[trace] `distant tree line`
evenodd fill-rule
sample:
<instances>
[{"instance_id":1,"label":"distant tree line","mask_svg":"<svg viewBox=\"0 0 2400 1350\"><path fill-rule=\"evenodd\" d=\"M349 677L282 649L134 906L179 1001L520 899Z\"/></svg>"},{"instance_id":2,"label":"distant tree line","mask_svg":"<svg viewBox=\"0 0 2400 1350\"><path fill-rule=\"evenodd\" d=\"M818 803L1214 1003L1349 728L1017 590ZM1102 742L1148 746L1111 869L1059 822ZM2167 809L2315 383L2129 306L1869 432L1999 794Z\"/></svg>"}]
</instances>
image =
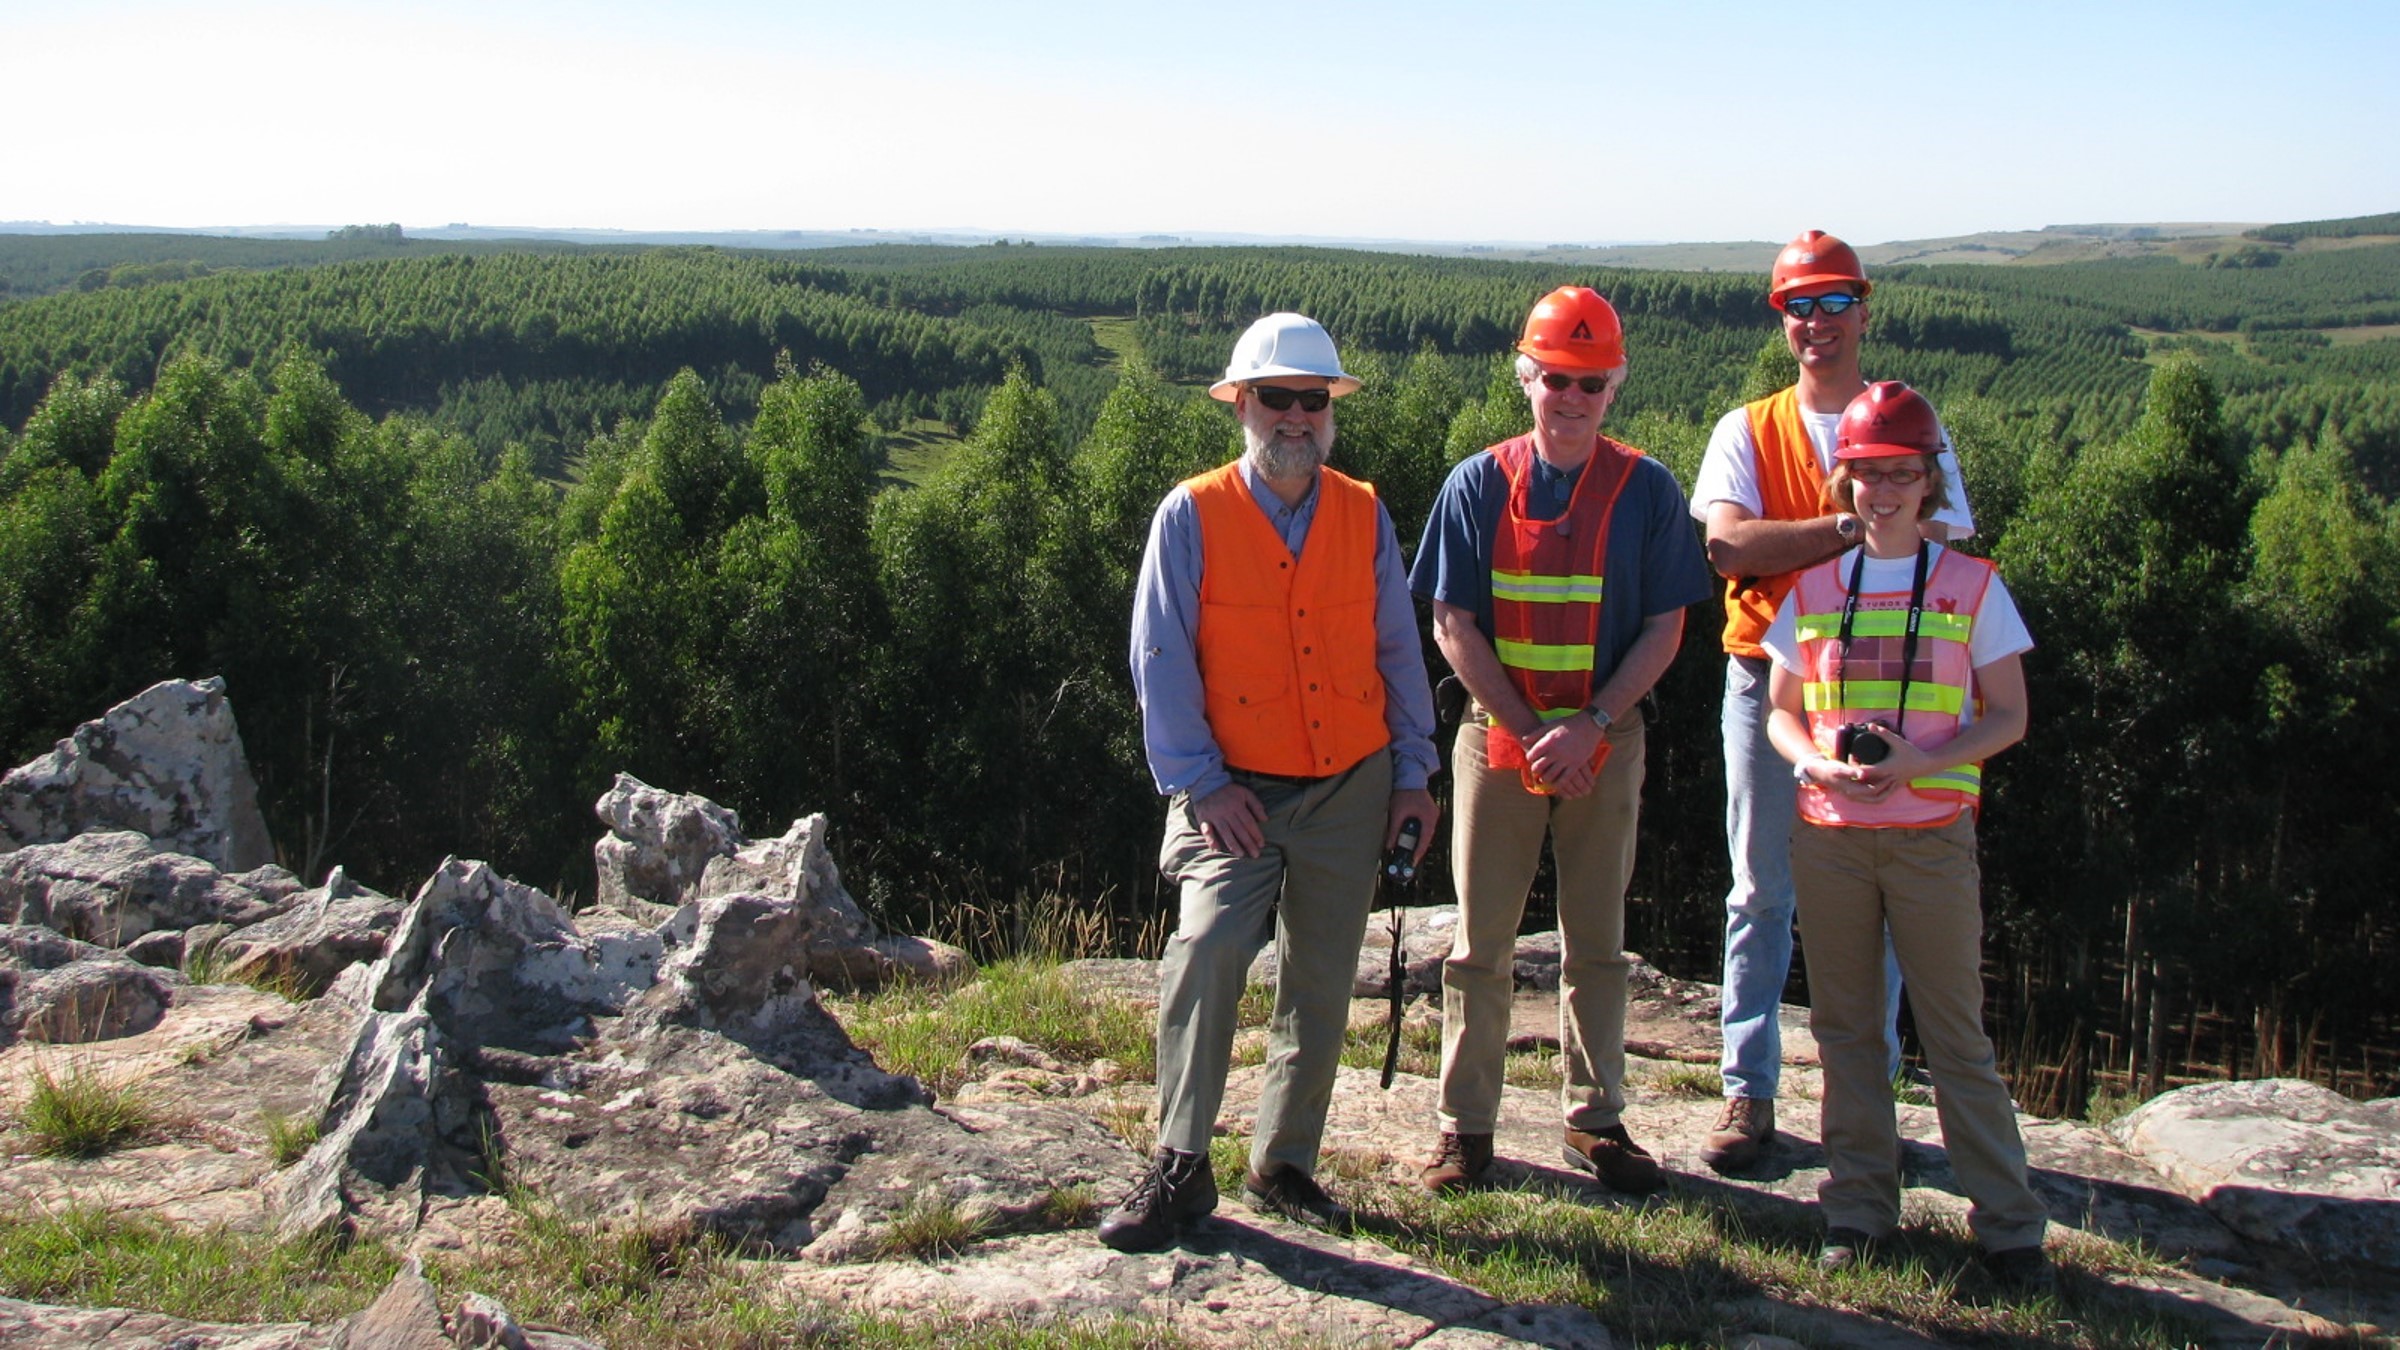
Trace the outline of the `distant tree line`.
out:
<instances>
[{"instance_id":1,"label":"distant tree line","mask_svg":"<svg viewBox=\"0 0 2400 1350\"><path fill-rule=\"evenodd\" d=\"M1231 419L1184 381L1214 373L1241 307L1302 307L1411 273L1408 261L1346 255L1326 282L1300 257L1231 258L1212 288L1194 258L1094 252L1090 278L1050 250L884 250L816 263L716 252L450 257L201 279L0 307L0 389L55 361L0 461L0 749L15 763L114 701L168 675L226 676L279 841L304 872L333 863L403 891L446 853L482 855L536 884L589 893L590 802L617 769L733 804L756 830L810 809L830 812L850 883L892 925L923 931L1048 888L1131 920L1157 912L1157 800L1142 764L1123 651L1131 581L1151 509L1172 483L1235 452ZM1925 381L1960 443L1984 551L2001 563L2033 626L2033 737L1994 765L1984 850L1998 1005L2022 1088L2071 1109L2104 1073L2158 1083L2202 1064L2393 1090L2400 925L2385 897L2400 847L2388 692L2400 652L2400 524L2380 477L2400 408L2380 344L2200 345L2148 366L2143 340L2054 280L2062 266L2002 284L1913 268L1877 290L1875 372ZM1342 403L1337 461L1375 481L1410 546L1448 466L1526 424L1504 361L1509 322L1553 271L1460 261L1342 312L1385 344L1345 348L1367 388ZM1703 606L1665 683L1653 741L1632 945L1679 974L1714 970L1724 883L1714 621ZM1701 391L1627 406L1612 428L1690 481L1714 413L1790 379L1790 357L1743 283L1694 276L1625 286L1634 380ZM879 491L878 411L928 391L973 391L959 449L916 487ZM2026 365L2067 372L2077 351L2111 375L2079 394L2007 392ZM546 477L526 426L548 426L569 482ZM1480 313L1497 334L1485 351L1449 350ZM1124 359L1112 364L1087 318L1115 319ZM657 375L646 344L697 359ZM2183 268L2205 299L2228 275Z\"/></svg>"}]
</instances>

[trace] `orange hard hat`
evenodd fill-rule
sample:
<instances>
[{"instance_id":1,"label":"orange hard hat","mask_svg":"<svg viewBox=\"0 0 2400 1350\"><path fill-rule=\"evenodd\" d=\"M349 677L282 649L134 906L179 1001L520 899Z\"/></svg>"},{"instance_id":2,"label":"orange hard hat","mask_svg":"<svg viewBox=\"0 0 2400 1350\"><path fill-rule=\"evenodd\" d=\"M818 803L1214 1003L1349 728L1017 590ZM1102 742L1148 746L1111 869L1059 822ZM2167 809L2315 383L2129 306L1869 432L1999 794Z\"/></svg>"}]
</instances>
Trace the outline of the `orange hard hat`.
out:
<instances>
[{"instance_id":1,"label":"orange hard hat","mask_svg":"<svg viewBox=\"0 0 2400 1350\"><path fill-rule=\"evenodd\" d=\"M1846 406L1837 426L1835 458L1843 461L1917 454L1936 456L1942 448L1942 432L1933 406L1920 394L1900 381L1874 382Z\"/></svg>"},{"instance_id":2,"label":"orange hard hat","mask_svg":"<svg viewBox=\"0 0 2400 1350\"><path fill-rule=\"evenodd\" d=\"M1805 287L1831 283L1847 283L1856 286L1856 294L1863 298L1872 290L1856 253L1846 242L1818 229L1803 232L1782 250L1774 263L1769 300L1779 309L1786 294Z\"/></svg>"},{"instance_id":3,"label":"orange hard hat","mask_svg":"<svg viewBox=\"0 0 2400 1350\"><path fill-rule=\"evenodd\" d=\"M1546 365L1609 371L1625 364L1622 326L1616 311L1595 289L1566 285L1541 298L1529 314L1516 350Z\"/></svg>"}]
</instances>

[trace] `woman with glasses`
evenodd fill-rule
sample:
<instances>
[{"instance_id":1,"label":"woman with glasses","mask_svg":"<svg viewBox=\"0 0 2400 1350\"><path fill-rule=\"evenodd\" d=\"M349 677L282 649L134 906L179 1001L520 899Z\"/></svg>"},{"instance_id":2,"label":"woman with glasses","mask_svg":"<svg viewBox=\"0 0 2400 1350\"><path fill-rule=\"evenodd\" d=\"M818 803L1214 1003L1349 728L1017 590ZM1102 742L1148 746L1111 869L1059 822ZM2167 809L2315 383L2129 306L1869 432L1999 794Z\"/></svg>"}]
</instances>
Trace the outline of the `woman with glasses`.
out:
<instances>
[{"instance_id":1,"label":"woman with glasses","mask_svg":"<svg viewBox=\"0 0 2400 1350\"><path fill-rule=\"evenodd\" d=\"M1925 539L1918 524L1944 504L1940 430L1932 406L1904 383L1873 383L1842 412L1827 499L1862 522L1862 544L1801 573L1761 643L1771 655L1769 735L1797 778L1799 819L1791 855L1815 1032L1824 1072L1822 1129L1829 1173L1818 1192L1828 1232L1819 1262L1830 1271L1854 1265L1900 1223L1900 1148L1883 1036L1884 933L1888 927L1933 1082L1945 1149L1971 1204L1968 1221L1994 1274L2011 1283L2045 1287L2052 1277L2041 1248L2047 1209L2031 1191L2013 1105L1982 1022L1981 919L1975 833L1983 760L2023 738L2028 716L2020 656L2033 642L1992 565Z\"/></svg>"}]
</instances>

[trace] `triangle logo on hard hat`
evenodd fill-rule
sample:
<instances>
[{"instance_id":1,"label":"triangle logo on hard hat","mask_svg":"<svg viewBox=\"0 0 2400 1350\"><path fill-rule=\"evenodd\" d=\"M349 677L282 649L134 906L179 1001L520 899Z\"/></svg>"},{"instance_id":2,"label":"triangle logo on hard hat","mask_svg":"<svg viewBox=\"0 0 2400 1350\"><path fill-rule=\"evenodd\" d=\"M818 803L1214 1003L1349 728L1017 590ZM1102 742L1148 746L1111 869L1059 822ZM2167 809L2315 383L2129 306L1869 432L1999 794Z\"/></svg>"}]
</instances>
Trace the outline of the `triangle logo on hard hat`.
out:
<instances>
[{"instance_id":1,"label":"triangle logo on hard hat","mask_svg":"<svg viewBox=\"0 0 2400 1350\"><path fill-rule=\"evenodd\" d=\"M1570 336L1569 341L1582 342L1590 342L1595 340L1588 322L1580 320Z\"/></svg>"}]
</instances>

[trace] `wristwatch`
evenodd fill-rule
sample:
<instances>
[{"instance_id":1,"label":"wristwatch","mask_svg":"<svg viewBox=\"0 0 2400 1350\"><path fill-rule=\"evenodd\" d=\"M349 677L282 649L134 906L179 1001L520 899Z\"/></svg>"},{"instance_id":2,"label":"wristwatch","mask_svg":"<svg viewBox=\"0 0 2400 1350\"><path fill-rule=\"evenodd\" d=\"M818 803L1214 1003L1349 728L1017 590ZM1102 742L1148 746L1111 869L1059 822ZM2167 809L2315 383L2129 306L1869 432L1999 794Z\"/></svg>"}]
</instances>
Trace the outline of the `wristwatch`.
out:
<instances>
[{"instance_id":1,"label":"wristwatch","mask_svg":"<svg viewBox=\"0 0 2400 1350\"><path fill-rule=\"evenodd\" d=\"M1855 514L1845 512L1836 514L1835 521L1838 536L1846 543L1855 542L1859 536L1861 528L1861 522Z\"/></svg>"},{"instance_id":2,"label":"wristwatch","mask_svg":"<svg viewBox=\"0 0 2400 1350\"><path fill-rule=\"evenodd\" d=\"M1603 733L1607 733L1613 722L1613 718L1595 701L1583 707L1582 712L1591 718Z\"/></svg>"}]
</instances>

